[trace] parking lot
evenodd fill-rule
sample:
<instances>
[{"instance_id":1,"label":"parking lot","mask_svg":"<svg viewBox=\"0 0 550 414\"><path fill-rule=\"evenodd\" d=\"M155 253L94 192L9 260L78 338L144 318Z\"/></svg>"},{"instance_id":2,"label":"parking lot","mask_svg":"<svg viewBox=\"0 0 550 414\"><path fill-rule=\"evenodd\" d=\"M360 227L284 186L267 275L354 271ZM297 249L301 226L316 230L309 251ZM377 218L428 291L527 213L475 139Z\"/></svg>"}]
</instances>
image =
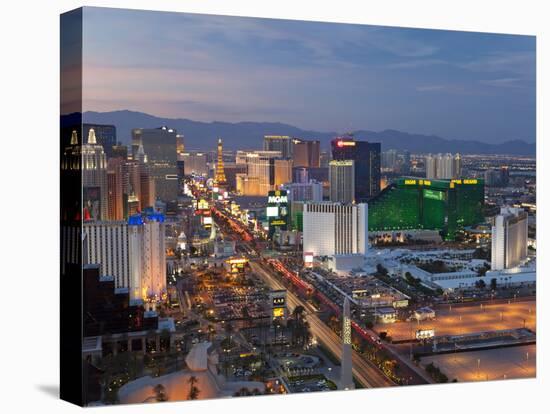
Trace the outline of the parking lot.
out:
<instances>
[{"instance_id":1,"label":"parking lot","mask_svg":"<svg viewBox=\"0 0 550 414\"><path fill-rule=\"evenodd\" d=\"M425 366L431 362L441 369L442 372L447 375L450 381L456 378L459 382L522 378L534 378L536 375L536 345L527 345L494 349L490 350L439 355L422 358L421 365Z\"/></svg>"},{"instance_id":2,"label":"parking lot","mask_svg":"<svg viewBox=\"0 0 550 414\"><path fill-rule=\"evenodd\" d=\"M406 340L414 337L416 330L425 329L435 329L435 336L448 335L457 335L478 332L509 329L525 327L536 332L536 307L534 301L510 302L510 303L498 304L489 304L465 306L452 306L438 309L434 320L404 322L397 322L393 324L378 324L374 326L377 332L386 331L393 340Z\"/></svg>"},{"instance_id":3,"label":"parking lot","mask_svg":"<svg viewBox=\"0 0 550 414\"><path fill-rule=\"evenodd\" d=\"M322 375L313 375L308 377L304 376L300 377L294 377L288 378L288 384L290 388L290 392L295 393L305 392L328 391L336 389L336 385L331 381L327 379Z\"/></svg>"}]
</instances>

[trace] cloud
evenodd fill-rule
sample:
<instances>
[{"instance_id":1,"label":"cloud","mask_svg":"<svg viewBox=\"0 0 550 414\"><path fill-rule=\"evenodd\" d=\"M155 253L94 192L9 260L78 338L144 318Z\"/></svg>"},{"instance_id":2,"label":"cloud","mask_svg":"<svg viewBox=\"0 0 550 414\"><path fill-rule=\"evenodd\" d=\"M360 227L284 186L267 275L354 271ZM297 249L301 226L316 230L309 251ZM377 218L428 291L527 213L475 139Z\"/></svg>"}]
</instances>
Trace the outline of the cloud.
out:
<instances>
[{"instance_id":1,"label":"cloud","mask_svg":"<svg viewBox=\"0 0 550 414\"><path fill-rule=\"evenodd\" d=\"M523 78L497 78L499 79L494 79L480 80L479 83L484 85L497 87L514 88L518 88L523 86L522 84L527 80Z\"/></svg>"},{"instance_id":2,"label":"cloud","mask_svg":"<svg viewBox=\"0 0 550 414\"><path fill-rule=\"evenodd\" d=\"M536 56L534 51L523 51L521 52L493 52L481 57L459 65L461 68L476 72L498 72L518 74L534 77L535 71L535 60Z\"/></svg>"},{"instance_id":3,"label":"cloud","mask_svg":"<svg viewBox=\"0 0 550 414\"><path fill-rule=\"evenodd\" d=\"M415 60L405 61L394 63L387 65L388 68L395 69L411 69L422 68L430 66L439 65L446 65L450 63L446 60L438 59L419 59Z\"/></svg>"}]
</instances>

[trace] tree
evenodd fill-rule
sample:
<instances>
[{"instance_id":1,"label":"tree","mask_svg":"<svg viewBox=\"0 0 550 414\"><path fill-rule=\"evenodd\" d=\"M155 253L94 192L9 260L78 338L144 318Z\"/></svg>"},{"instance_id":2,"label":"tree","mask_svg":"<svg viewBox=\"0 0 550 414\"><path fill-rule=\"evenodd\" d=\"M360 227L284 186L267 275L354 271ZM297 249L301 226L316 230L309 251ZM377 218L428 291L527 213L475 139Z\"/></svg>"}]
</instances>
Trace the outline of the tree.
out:
<instances>
[{"instance_id":1,"label":"tree","mask_svg":"<svg viewBox=\"0 0 550 414\"><path fill-rule=\"evenodd\" d=\"M229 322L228 321L225 325L224 329L226 334L228 335L229 343L229 348L233 347L232 346L232 335L234 331L233 325Z\"/></svg>"},{"instance_id":2,"label":"tree","mask_svg":"<svg viewBox=\"0 0 550 414\"><path fill-rule=\"evenodd\" d=\"M166 397L165 387L161 384L160 383L156 385L153 390L155 394L155 398L157 402L160 402L167 401L167 395Z\"/></svg>"},{"instance_id":3,"label":"tree","mask_svg":"<svg viewBox=\"0 0 550 414\"><path fill-rule=\"evenodd\" d=\"M482 279L480 279L475 282L475 284L476 288L480 289L484 289L486 286L486 284L484 280Z\"/></svg>"},{"instance_id":4,"label":"tree","mask_svg":"<svg viewBox=\"0 0 550 414\"><path fill-rule=\"evenodd\" d=\"M188 396L189 401L190 400L195 400L197 399L199 394L200 394L200 390L194 385L198 383L198 381L197 377L193 376L191 376L188 381L189 385L190 383L190 388Z\"/></svg>"},{"instance_id":5,"label":"tree","mask_svg":"<svg viewBox=\"0 0 550 414\"><path fill-rule=\"evenodd\" d=\"M495 291L497 288L497 280L496 278L492 278L490 282L490 286L491 290Z\"/></svg>"}]
</instances>

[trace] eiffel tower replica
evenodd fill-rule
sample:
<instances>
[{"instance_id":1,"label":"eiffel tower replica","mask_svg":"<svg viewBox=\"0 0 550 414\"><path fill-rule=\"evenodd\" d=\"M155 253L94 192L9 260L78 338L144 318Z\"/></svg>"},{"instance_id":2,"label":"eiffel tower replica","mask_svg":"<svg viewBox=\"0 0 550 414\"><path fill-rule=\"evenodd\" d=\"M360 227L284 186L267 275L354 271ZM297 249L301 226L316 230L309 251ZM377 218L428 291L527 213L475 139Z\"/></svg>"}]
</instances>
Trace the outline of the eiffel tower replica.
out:
<instances>
[{"instance_id":1,"label":"eiffel tower replica","mask_svg":"<svg viewBox=\"0 0 550 414\"><path fill-rule=\"evenodd\" d=\"M217 187L225 189L227 185L227 182L224 170L223 153L223 147L222 140L223 139L219 138L217 148L217 161L216 166L215 177L214 182Z\"/></svg>"}]
</instances>

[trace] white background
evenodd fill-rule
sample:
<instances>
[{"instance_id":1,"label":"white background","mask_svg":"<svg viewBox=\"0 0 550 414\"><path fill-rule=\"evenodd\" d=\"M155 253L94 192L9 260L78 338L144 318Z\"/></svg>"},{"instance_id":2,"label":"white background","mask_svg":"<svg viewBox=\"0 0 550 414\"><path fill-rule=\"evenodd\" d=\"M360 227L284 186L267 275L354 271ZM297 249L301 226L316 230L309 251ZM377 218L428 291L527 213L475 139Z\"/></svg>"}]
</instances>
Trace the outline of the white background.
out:
<instances>
[{"instance_id":1,"label":"white background","mask_svg":"<svg viewBox=\"0 0 550 414\"><path fill-rule=\"evenodd\" d=\"M3 2L0 17L0 115L1 124L0 133L0 235L1 239L0 262L0 410L5 413L20 412L75 412L78 408L58 399L58 214L59 14L82 5L79 1L36 1L9 0ZM538 215L538 378L534 380L512 380L486 383L442 385L299 395L247 398L149 405L119 406L116 410L121 413L155 412L159 413L246 412L276 413L287 412L340 412L344 410L367 412L507 412L542 411L550 391L549 372L548 321L550 294L547 281L549 265L547 243L549 231L548 187L543 177L549 177L548 110L550 67L550 23L544 1L458 1L330 1L251 1L237 0L149 1L141 0L97 1L89 0L84 5L134 8L371 24L528 34L537 35L537 107L538 209L543 213ZM111 413L113 408L100 408Z\"/></svg>"}]
</instances>

